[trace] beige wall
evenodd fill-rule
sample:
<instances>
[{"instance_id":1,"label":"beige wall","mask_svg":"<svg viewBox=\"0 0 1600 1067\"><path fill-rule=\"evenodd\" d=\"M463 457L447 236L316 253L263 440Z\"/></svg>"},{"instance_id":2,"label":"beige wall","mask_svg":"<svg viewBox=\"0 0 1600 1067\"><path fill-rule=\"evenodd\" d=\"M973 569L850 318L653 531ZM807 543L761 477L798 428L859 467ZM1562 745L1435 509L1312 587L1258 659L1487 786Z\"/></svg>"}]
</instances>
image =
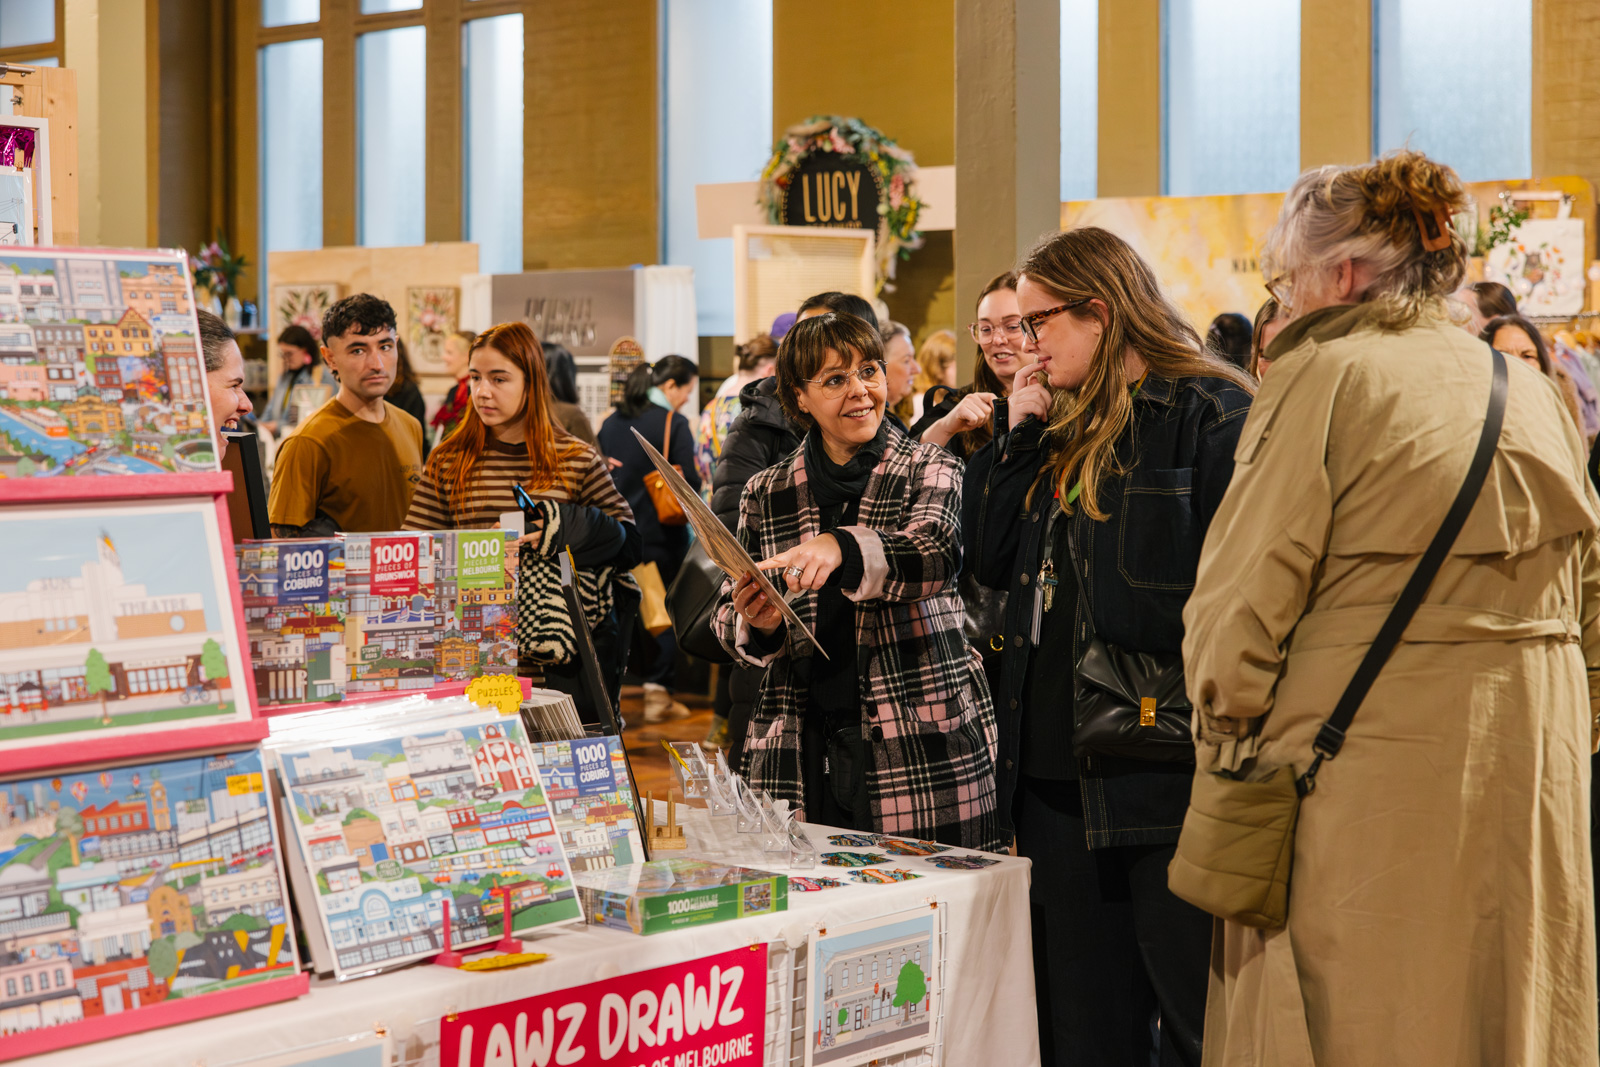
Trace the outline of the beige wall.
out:
<instances>
[{"instance_id":1,"label":"beige wall","mask_svg":"<svg viewBox=\"0 0 1600 1067\"><path fill-rule=\"evenodd\" d=\"M1532 156L1534 177L1575 174L1600 187L1600 4L1593 0L1534 0L1533 52Z\"/></svg>"},{"instance_id":2,"label":"beige wall","mask_svg":"<svg viewBox=\"0 0 1600 1067\"><path fill-rule=\"evenodd\" d=\"M77 69L79 80L80 133L80 240L83 244L146 247L156 242L152 214L152 141L149 117L152 97L148 80L150 23L146 19L146 0L65 0L66 66Z\"/></svg>"},{"instance_id":3,"label":"beige wall","mask_svg":"<svg viewBox=\"0 0 1600 1067\"><path fill-rule=\"evenodd\" d=\"M773 0L773 135L817 113L860 118L911 151L919 165L949 165L955 162L955 80L954 5L920 0ZM955 322L952 235L946 232L929 234L924 247L899 264L896 291L883 294L893 315L910 327L917 339Z\"/></svg>"}]
</instances>

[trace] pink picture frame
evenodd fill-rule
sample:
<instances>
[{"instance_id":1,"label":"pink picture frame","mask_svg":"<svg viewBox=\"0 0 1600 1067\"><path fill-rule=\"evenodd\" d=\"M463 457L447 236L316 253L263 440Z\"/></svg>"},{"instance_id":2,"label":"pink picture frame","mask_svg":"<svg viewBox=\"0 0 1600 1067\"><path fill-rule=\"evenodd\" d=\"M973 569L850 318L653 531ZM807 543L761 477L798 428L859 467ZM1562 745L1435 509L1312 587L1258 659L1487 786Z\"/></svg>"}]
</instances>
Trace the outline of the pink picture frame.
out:
<instances>
[{"instance_id":1,"label":"pink picture frame","mask_svg":"<svg viewBox=\"0 0 1600 1067\"><path fill-rule=\"evenodd\" d=\"M134 732L120 732L112 736L86 736L80 733L46 734L40 742L0 748L0 774L9 775L72 767L99 762L156 756L250 744L266 738L269 727L256 705L253 684L240 678L232 688L236 710L230 721ZM209 497L223 546L233 544L226 500L234 485L231 472L207 472L77 478L21 478L0 480L0 510L76 503L133 504L170 503ZM245 624L238 579L231 552L223 551L221 560L222 588L217 588L218 610L231 618L233 663L250 664L244 644Z\"/></svg>"}]
</instances>

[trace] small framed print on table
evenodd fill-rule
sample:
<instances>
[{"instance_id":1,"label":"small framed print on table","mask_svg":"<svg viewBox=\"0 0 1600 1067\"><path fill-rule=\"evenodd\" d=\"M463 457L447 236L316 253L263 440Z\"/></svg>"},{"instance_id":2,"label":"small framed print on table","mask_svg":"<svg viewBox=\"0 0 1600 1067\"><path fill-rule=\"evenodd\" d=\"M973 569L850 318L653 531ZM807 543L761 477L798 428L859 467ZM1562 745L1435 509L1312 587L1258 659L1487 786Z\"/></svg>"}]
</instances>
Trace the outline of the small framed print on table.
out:
<instances>
[{"instance_id":1,"label":"small framed print on table","mask_svg":"<svg viewBox=\"0 0 1600 1067\"><path fill-rule=\"evenodd\" d=\"M251 664L242 642L245 629L225 504L232 475L220 473L85 478L33 478L0 480L0 645L0 775L255 742L267 734L266 721L255 718Z\"/></svg>"}]
</instances>

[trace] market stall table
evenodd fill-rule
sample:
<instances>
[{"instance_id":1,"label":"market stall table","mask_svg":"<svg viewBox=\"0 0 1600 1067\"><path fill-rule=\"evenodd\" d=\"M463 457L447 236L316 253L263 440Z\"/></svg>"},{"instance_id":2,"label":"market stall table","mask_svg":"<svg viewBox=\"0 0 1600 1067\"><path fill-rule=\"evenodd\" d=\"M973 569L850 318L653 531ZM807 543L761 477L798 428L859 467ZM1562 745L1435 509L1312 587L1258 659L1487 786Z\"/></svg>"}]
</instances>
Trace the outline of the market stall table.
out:
<instances>
[{"instance_id":1,"label":"market stall table","mask_svg":"<svg viewBox=\"0 0 1600 1067\"><path fill-rule=\"evenodd\" d=\"M28 1061L35 1067L126 1067L131 1064L212 1067L283 1052L373 1028L387 1029L394 1037L400 1065L437 1065L440 1015L492 1005L763 942L784 942L797 949L814 925L856 922L937 903L945 909L943 1063L1003 1067L1037 1063L1038 1051L1028 912L1029 861L1006 857L987 869L945 871L914 857L893 857L881 867L914 870L923 877L892 885L855 884L842 869L819 865L808 871L783 871L793 877L836 877L846 885L811 893L789 892L787 911L643 937L604 927L574 926L525 940L528 951L551 954L548 962L518 969L473 973L424 964L346 983L315 979L309 995L298 1000L57 1052ZM735 835L728 819L713 820L703 809L692 809L684 820L689 856L760 867L748 836ZM774 1053L777 1025L791 1026L786 1012L774 1012L774 1001L790 988L769 976L768 1067L789 1062ZM834 850L826 840L836 829L808 825L807 831L819 854Z\"/></svg>"}]
</instances>

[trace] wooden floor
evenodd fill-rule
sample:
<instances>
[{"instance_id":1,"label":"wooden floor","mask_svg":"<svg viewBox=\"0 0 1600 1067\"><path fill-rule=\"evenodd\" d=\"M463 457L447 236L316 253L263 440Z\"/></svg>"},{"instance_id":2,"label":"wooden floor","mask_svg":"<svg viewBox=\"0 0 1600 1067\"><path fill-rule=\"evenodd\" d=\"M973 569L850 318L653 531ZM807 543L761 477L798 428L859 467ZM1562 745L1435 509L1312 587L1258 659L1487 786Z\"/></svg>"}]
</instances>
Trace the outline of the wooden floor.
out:
<instances>
[{"instance_id":1,"label":"wooden floor","mask_svg":"<svg viewBox=\"0 0 1600 1067\"><path fill-rule=\"evenodd\" d=\"M642 706L643 692L642 687L624 686L621 693L621 709L627 727L624 731L624 741L640 792L654 791L658 800L664 800L669 784L676 790L676 781L670 769L670 758L660 744L661 740L698 742L704 738L710 729L712 717L710 697L702 695L678 693L674 697L694 712L689 717L648 725L643 724Z\"/></svg>"}]
</instances>

